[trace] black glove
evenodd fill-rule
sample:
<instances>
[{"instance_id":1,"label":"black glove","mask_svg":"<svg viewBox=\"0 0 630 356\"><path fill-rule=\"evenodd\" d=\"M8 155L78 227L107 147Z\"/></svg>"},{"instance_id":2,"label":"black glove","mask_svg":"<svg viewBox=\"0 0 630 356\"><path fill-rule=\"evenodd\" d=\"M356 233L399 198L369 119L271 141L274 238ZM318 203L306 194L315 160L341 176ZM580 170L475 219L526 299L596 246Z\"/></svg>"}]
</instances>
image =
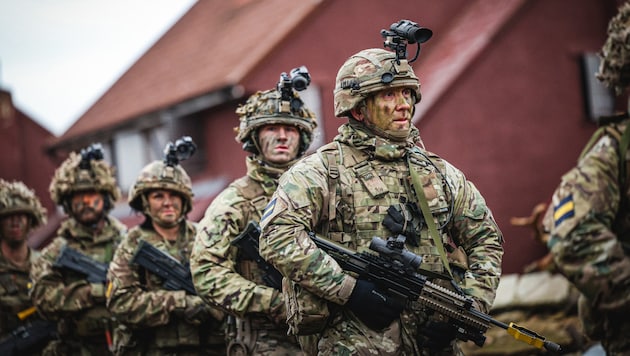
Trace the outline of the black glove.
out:
<instances>
[{"instance_id":1,"label":"black glove","mask_svg":"<svg viewBox=\"0 0 630 356\"><path fill-rule=\"evenodd\" d=\"M420 331L423 341L421 347L435 351L441 350L447 347L457 336L457 329L452 325L446 322L429 320L426 324Z\"/></svg>"},{"instance_id":2,"label":"black glove","mask_svg":"<svg viewBox=\"0 0 630 356\"><path fill-rule=\"evenodd\" d=\"M392 321L398 318L404 307L404 304L388 296L376 289L376 287L373 282L359 279L356 284L346 305L365 325L374 330L380 330L390 325Z\"/></svg>"},{"instance_id":3,"label":"black glove","mask_svg":"<svg viewBox=\"0 0 630 356\"><path fill-rule=\"evenodd\" d=\"M423 221L421 213L415 203L408 203L404 205L400 204L392 205L387 210L388 215L383 220L382 224L394 234L401 234L407 237L407 241L413 246L419 246L419 237L418 235L422 227Z\"/></svg>"}]
</instances>

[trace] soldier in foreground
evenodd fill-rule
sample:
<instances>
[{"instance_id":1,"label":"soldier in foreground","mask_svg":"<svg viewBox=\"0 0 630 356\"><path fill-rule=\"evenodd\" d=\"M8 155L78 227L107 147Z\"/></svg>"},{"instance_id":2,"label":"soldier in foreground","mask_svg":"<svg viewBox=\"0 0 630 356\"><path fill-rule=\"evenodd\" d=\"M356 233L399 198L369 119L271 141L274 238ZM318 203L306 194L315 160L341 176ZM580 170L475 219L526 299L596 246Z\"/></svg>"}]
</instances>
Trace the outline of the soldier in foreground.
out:
<instances>
[{"instance_id":1,"label":"soldier in foreground","mask_svg":"<svg viewBox=\"0 0 630 356\"><path fill-rule=\"evenodd\" d=\"M47 223L47 211L42 206L34 191L21 182L10 182L0 179L0 350L7 351L10 355L19 353L23 355L39 353L49 340L53 333L37 316L29 295L30 281L29 276L32 263L39 256L38 252L27 245L27 240L32 230ZM18 334L13 337L26 341L17 345L16 340L10 340L12 333L18 331L21 326L28 334L22 338ZM29 338L30 334L35 334L32 329L42 327L41 337ZM6 349L2 346L6 342Z\"/></svg>"},{"instance_id":2,"label":"soldier in foreground","mask_svg":"<svg viewBox=\"0 0 630 356\"><path fill-rule=\"evenodd\" d=\"M281 278L274 283L266 270L256 263L256 257L246 254L247 249L253 247L240 245L251 243L244 234L250 222L259 223L264 208L277 187L278 178L305 153L311 141L316 124L315 114L304 105L294 88L305 89L311 79L304 67L299 67L288 77L283 72L278 88L255 93L235 111L241 119L236 138L251 155L246 160L247 174L233 182L213 200L201 222L191 260L191 265L196 288L204 299L230 313L235 323L230 324L228 355L300 355L300 348L295 336L287 335L286 314L281 290ZM255 229L254 243L256 250L258 237Z\"/></svg>"},{"instance_id":3,"label":"soldier in foreground","mask_svg":"<svg viewBox=\"0 0 630 356\"><path fill-rule=\"evenodd\" d=\"M318 334L317 352L321 355L347 355L364 354L393 355L460 354L455 342L456 330L440 314L430 313L417 301L402 303L383 292L371 281L356 278L342 270L332 256L323 252L309 236L311 232L324 239L354 251L367 251L373 237L386 238L402 234L407 250L423 257L421 267L436 276L452 274L459 290L473 298L476 309L486 312L493 302L501 271L503 238L482 196L457 168L422 146L418 129L411 124L415 106L421 98L419 81L405 56L406 48L397 48L396 53L382 49L367 49L350 56L337 73L334 95L335 116L348 118L333 141L291 167L280 179L279 185L261 219L260 254L290 280L288 306L298 306L287 311L289 324L293 332ZM417 44L430 38L431 31L409 21L401 21L402 32L413 31ZM453 289L448 280L435 278L434 282ZM386 44L407 43L397 34L394 42L388 40Z\"/></svg>"},{"instance_id":4,"label":"soldier in foreground","mask_svg":"<svg viewBox=\"0 0 630 356\"><path fill-rule=\"evenodd\" d=\"M628 317L630 302L630 182L628 162L628 153L630 138L630 121L625 113L609 123L604 123L595 133L583 151L576 166L564 175L559 186L554 193L546 221L546 228L550 233L548 244L557 267L576 287L581 293L578 309L586 334L594 340L600 340L608 355L630 355L630 321ZM626 92L630 83L630 3L625 3L619 8L619 12L609 23L607 39L601 51L601 62L597 78L619 95Z\"/></svg>"},{"instance_id":5,"label":"soldier in foreground","mask_svg":"<svg viewBox=\"0 0 630 356\"><path fill-rule=\"evenodd\" d=\"M110 355L112 318L105 305L105 274L97 271L106 272L102 267L111 261L116 248L126 231L126 227L119 221L108 214L121 195L114 176L114 169L103 158L103 152L99 143L82 150L80 154L73 152L69 156L56 171L50 185L51 199L63 208L68 217L63 221L52 242L42 251L41 255L35 262L31 271L33 285L31 298L39 313L48 320L57 322L59 339L50 343L43 353L45 355L71 355L75 354ZM73 260L64 258L71 250L87 264L83 268L73 269L62 265Z\"/></svg>"},{"instance_id":6,"label":"soldier in foreground","mask_svg":"<svg viewBox=\"0 0 630 356\"><path fill-rule=\"evenodd\" d=\"M193 154L196 147L188 136L166 146L165 160L150 163L142 169L129 193L128 203L134 210L142 213L145 219L142 224L131 229L117 250L108 272L110 284L107 295L107 307L120 323L114 333L115 355L225 355L225 339L221 325L223 314L205 303L194 292L191 281L189 290L169 287L164 279L148 266L139 265L135 258L142 243L146 243L163 253L165 257L155 256L155 260L162 259L163 264L159 269L164 270L187 267L197 227L185 217L192 210L193 196L191 179L178 162Z\"/></svg>"}]
</instances>

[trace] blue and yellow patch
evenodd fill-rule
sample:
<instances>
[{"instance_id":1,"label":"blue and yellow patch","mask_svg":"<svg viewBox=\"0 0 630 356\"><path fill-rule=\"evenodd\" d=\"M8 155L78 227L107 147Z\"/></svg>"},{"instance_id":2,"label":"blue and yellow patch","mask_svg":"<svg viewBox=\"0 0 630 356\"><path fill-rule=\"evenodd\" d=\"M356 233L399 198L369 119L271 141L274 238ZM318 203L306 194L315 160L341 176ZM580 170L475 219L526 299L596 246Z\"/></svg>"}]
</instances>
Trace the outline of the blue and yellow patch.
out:
<instances>
[{"instance_id":1,"label":"blue and yellow patch","mask_svg":"<svg viewBox=\"0 0 630 356\"><path fill-rule=\"evenodd\" d=\"M276 197L269 202L264 211L261 219L261 223L273 213L276 203Z\"/></svg>"},{"instance_id":2,"label":"blue and yellow patch","mask_svg":"<svg viewBox=\"0 0 630 356\"><path fill-rule=\"evenodd\" d=\"M575 216L575 206L572 195L568 195L568 196L559 201L554 207L554 212L553 216L554 220L554 224L556 227L561 224L565 220Z\"/></svg>"}]
</instances>

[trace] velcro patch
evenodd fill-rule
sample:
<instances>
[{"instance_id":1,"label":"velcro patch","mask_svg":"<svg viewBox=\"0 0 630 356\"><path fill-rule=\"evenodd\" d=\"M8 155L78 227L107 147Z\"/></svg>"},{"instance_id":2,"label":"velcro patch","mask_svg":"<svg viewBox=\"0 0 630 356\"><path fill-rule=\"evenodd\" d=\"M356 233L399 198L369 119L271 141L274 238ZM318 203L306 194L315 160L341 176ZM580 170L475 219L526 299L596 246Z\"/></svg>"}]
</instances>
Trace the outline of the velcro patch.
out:
<instances>
[{"instance_id":1,"label":"velcro patch","mask_svg":"<svg viewBox=\"0 0 630 356\"><path fill-rule=\"evenodd\" d=\"M571 194L559 201L554 207L554 212L553 216L554 220L554 224L557 228L563 221L575 216L575 206L572 194Z\"/></svg>"}]
</instances>

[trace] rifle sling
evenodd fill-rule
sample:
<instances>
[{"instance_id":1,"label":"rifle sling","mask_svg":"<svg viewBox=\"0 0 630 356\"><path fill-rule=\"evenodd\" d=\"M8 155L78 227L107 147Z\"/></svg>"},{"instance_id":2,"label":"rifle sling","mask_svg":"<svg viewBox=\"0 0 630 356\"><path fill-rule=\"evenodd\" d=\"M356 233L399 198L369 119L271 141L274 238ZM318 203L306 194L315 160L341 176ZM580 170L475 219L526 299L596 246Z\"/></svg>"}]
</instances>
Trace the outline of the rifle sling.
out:
<instances>
[{"instance_id":1,"label":"rifle sling","mask_svg":"<svg viewBox=\"0 0 630 356\"><path fill-rule=\"evenodd\" d=\"M420 180L417 172L410 163L410 154L407 155L407 160L413 187L425 221L429 230L429 233L433 240L440 255L442 262L448 273L451 277L453 276L448 262L443 244L437 230L437 226L429 209L428 203Z\"/></svg>"}]
</instances>

